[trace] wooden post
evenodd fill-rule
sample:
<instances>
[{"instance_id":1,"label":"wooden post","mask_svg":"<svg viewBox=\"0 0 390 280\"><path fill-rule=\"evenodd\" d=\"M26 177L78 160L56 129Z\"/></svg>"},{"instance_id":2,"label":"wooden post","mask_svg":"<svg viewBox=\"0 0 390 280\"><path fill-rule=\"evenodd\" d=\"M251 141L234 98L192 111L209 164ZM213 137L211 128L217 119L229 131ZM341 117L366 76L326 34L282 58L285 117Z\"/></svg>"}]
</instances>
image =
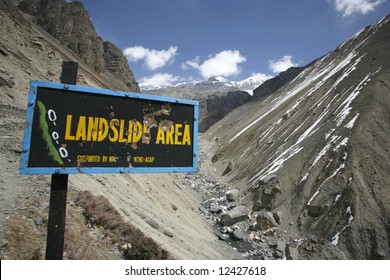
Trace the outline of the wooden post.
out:
<instances>
[{"instance_id":1,"label":"wooden post","mask_svg":"<svg viewBox=\"0 0 390 280\"><path fill-rule=\"evenodd\" d=\"M49 211L48 227L46 249L46 260L63 260L63 255L64 243L65 225L66 207L68 183L68 174L53 174L51 178L51 187ZM75 62L63 62L62 66L61 83L66 84L71 84L75 85L77 81L78 64Z\"/></svg>"}]
</instances>

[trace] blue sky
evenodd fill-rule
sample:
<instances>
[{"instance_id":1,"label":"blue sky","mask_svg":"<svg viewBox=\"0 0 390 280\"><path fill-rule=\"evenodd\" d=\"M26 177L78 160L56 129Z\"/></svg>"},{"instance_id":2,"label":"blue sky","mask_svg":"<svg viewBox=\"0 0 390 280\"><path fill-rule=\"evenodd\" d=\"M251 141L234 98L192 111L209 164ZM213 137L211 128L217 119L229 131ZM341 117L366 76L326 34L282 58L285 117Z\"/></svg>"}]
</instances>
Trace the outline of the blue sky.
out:
<instances>
[{"instance_id":1,"label":"blue sky","mask_svg":"<svg viewBox=\"0 0 390 280\"><path fill-rule=\"evenodd\" d=\"M172 0L79 0L84 4L99 35L105 40L111 41L123 51L138 82L148 82L162 85L194 80L204 80L213 76L221 76L233 81L243 80L253 75L268 77L274 76L291 66L303 66L330 51L365 27L375 22L390 13L390 0Z\"/></svg>"}]
</instances>

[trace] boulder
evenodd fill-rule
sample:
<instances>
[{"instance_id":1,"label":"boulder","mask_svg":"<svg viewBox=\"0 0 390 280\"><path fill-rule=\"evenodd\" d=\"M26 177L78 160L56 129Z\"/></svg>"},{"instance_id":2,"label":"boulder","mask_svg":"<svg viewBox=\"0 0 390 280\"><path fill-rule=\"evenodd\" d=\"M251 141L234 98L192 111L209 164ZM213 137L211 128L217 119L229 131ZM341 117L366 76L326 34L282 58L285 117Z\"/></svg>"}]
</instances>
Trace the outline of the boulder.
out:
<instances>
[{"instance_id":1,"label":"boulder","mask_svg":"<svg viewBox=\"0 0 390 280\"><path fill-rule=\"evenodd\" d=\"M276 174L269 174L267 175L258 181L258 185L261 186L266 185L273 184L278 182L278 179Z\"/></svg>"},{"instance_id":2,"label":"boulder","mask_svg":"<svg viewBox=\"0 0 390 280\"><path fill-rule=\"evenodd\" d=\"M233 235L233 239L237 241L242 240L244 238L244 234L241 229L238 228L234 230L232 234Z\"/></svg>"},{"instance_id":3,"label":"boulder","mask_svg":"<svg viewBox=\"0 0 390 280\"><path fill-rule=\"evenodd\" d=\"M225 226L229 226L241 221L247 220L249 218L248 215L248 211L246 207L244 206L237 206L221 216L220 220L221 224Z\"/></svg>"},{"instance_id":4,"label":"boulder","mask_svg":"<svg viewBox=\"0 0 390 280\"><path fill-rule=\"evenodd\" d=\"M287 244L285 250L286 259L289 260L298 260L299 258L299 253L298 248L294 247L290 246L292 245Z\"/></svg>"},{"instance_id":5,"label":"boulder","mask_svg":"<svg viewBox=\"0 0 390 280\"><path fill-rule=\"evenodd\" d=\"M231 172L234 168L234 163L233 161L229 161L229 162L225 170L222 174L222 176L223 176Z\"/></svg>"},{"instance_id":6,"label":"boulder","mask_svg":"<svg viewBox=\"0 0 390 280\"><path fill-rule=\"evenodd\" d=\"M280 224L281 224L282 212L280 211L276 211L278 212L273 213L274 218L277 223Z\"/></svg>"},{"instance_id":7,"label":"boulder","mask_svg":"<svg viewBox=\"0 0 390 280\"><path fill-rule=\"evenodd\" d=\"M239 192L238 189L234 189L227 191L226 196L227 201L232 202L237 200Z\"/></svg>"},{"instance_id":8,"label":"boulder","mask_svg":"<svg viewBox=\"0 0 390 280\"><path fill-rule=\"evenodd\" d=\"M325 213L329 208L328 205L319 206L311 205L307 205L308 215L312 217L318 217Z\"/></svg>"},{"instance_id":9,"label":"boulder","mask_svg":"<svg viewBox=\"0 0 390 280\"><path fill-rule=\"evenodd\" d=\"M210 212L213 213L220 213L222 210L223 209L222 206L218 205L211 205L210 208Z\"/></svg>"},{"instance_id":10,"label":"boulder","mask_svg":"<svg viewBox=\"0 0 390 280\"><path fill-rule=\"evenodd\" d=\"M278 224L275 219L272 213L270 212L264 211L257 216L256 220L257 224L257 228L261 230L267 230L278 226Z\"/></svg>"},{"instance_id":11,"label":"boulder","mask_svg":"<svg viewBox=\"0 0 390 280\"><path fill-rule=\"evenodd\" d=\"M268 195L275 196L277 194L281 194L281 191L279 185L274 185L276 186L267 187L264 189L264 193Z\"/></svg>"}]
</instances>

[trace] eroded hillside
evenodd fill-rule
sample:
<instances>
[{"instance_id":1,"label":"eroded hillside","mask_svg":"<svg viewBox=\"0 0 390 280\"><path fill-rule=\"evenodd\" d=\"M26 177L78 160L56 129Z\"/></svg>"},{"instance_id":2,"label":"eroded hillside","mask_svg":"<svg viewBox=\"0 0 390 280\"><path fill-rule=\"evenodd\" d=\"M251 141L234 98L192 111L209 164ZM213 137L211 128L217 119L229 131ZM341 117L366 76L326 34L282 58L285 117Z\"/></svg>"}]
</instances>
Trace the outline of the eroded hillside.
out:
<instances>
[{"instance_id":1,"label":"eroded hillside","mask_svg":"<svg viewBox=\"0 0 390 280\"><path fill-rule=\"evenodd\" d=\"M224 176L225 180L240 190L241 204L258 213L266 211L280 216L279 230L300 236L312 235L326 240L341 249L349 259L390 258L389 242L390 238L390 195L388 181L390 177L390 114L390 48L390 16L364 30L301 72L295 79L261 102L251 102L240 107L210 129L204 136L214 145L213 167L222 175L229 163L231 171Z\"/></svg>"},{"instance_id":2,"label":"eroded hillside","mask_svg":"<svg viewBox=\"0 0 390 280\"><path fill-rule=\"evenodd\" d=\"M37 80L59 82L62 61L75 61L79 63L78 84L87 86L117 90L126 90L127 86L112 75L99 73L92 69L75 54L46 32L30 21L28 16L21 14L12 1L3 1L0 6L0 126L1 136L0 171L1 175L0 184L1 194L0 215L0 241L1 259L18 259L41 258L45 253L46 232L50 185L50 176L43 175L25 176L19 175L19 169L25 113L30 80ZM198 208L200 197L193 188L183 185L181 174L115 175L106 174L97 176L79 175L69 176L69 194L67 208L65 251L65 258L91 258L112 259L123 258L118 252L120 244L116 244L97 227L91 227L84 218L82 209L73 201L79 191L89 191L95 195L101 195L108 199L125 220L138 228L169 252L173 259L218 259L235 258L236 254L231 247L220 241L213 232L213 228L199 215ZM71 250L78 253L71 255Z\"/></svg>"}]
</instances>

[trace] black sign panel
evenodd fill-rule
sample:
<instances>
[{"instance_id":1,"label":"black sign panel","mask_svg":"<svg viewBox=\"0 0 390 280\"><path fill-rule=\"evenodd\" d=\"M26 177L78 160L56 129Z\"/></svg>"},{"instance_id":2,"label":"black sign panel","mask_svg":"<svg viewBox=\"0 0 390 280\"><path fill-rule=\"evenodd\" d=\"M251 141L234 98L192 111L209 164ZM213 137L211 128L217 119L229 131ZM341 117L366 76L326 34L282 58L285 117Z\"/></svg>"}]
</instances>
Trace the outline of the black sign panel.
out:
<instances>
[{"instance_id":1,"label":"black sign panel","mask_svg":"<svg viewBox=\"0 0 390 280\"><path fill-rule=\"evenodd\" d=\"M190 100L175 99L166 97L120 92L76 86L49 83L36 81L31 83L29 102L27 113L21 168L21 173L100 173L131 172L190 172L196 170L197 160L197 124L198 102Z\"/></svg>"}]
</instances>

